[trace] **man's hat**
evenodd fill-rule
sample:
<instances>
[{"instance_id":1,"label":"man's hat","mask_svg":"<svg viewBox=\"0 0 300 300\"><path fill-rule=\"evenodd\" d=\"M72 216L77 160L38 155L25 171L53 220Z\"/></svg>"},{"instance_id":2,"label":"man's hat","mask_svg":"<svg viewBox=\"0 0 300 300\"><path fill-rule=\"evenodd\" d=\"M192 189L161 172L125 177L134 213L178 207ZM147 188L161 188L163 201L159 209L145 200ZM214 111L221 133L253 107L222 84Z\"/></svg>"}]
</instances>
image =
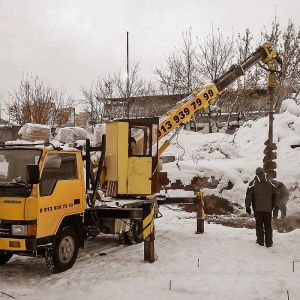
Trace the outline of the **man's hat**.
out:
<instances>
[{"instance_id":1,"label":"man's hat","mask_svg":"<svg viewBox=\"0 0 300 300\"><path fill-rule=\"evenodd\" d=\"M265 173L264 172L264 170L260 167L259 166L256 170L256 175L261 174Z\"/></svg>"}]
</instances>

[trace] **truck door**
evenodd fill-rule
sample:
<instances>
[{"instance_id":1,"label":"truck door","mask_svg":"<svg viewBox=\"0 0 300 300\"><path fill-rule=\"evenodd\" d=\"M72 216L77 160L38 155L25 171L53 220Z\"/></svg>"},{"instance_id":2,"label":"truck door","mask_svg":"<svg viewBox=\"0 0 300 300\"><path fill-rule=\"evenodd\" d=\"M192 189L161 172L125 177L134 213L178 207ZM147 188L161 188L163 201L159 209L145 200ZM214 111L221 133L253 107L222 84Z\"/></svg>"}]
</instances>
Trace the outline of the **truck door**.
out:
<instances>
[{"instance_id":1,"label":"truck door","mask_svg":"<svg viewBox=\"0 0 300 300\"><path fill-rule=\"evenodd\" d=\"M151 188L152 162L151 135L151 131L149 126L131 126L130 131L130 137L129 146L130 144L128 163L128 194L142 195L146 195L151 194Z\"/></svg>"},{"instance_id":2,"label":"truck door","mask_svg":"<svg viewBox=\"0 0 300 300\"><path fill-rule=\"evenodd\" d=\"M82 172L79 172L77 165L77 157L76 153L56 153L49 153L46 157L41 177L39 191L40 195L39 208L39 223L38 237L53 235L65 215L83 212L84 190L84 181L82 177Z\"/></svg>"}]
</instances>

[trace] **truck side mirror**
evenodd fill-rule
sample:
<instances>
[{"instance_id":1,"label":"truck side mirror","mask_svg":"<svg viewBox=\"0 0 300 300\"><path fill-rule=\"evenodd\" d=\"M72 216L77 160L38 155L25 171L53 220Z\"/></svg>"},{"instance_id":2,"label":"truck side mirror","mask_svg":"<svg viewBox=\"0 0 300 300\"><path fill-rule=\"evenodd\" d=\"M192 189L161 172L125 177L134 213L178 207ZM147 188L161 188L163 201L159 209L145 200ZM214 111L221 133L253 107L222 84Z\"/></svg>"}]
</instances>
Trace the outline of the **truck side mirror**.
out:
<instances>
[{"instance_id":1,"label":"truck side mirror","mask_svg":"<svg viewBox=\"0 0 300 300\"><path fill-rule=\"evenodd\" d=\"M40 177L39 166L35 164L28 164L26 168L26 182L29 184L36 184L40 182Z\"/></svg>"}]
</instances>

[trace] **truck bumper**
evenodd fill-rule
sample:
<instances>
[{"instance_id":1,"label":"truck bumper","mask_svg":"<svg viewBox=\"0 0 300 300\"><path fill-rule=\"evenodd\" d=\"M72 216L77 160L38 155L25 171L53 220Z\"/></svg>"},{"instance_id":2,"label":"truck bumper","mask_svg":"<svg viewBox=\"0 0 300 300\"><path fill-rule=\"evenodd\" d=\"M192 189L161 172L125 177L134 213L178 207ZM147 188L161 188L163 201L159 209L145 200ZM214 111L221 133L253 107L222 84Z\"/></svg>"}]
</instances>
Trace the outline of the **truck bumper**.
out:
<instances>
[{"instance_id":1,"label":"truck bumper","mask_svg":"<svg viewBox=\"0 0 300 300\"><path fill-rule=\"evenodd\" d=\"M35 251L37 248L37 244L36 239L25 239L7 238L0 238L0 250L6 250L19 252L17 251Z\"/></svg>"}]
</instances>

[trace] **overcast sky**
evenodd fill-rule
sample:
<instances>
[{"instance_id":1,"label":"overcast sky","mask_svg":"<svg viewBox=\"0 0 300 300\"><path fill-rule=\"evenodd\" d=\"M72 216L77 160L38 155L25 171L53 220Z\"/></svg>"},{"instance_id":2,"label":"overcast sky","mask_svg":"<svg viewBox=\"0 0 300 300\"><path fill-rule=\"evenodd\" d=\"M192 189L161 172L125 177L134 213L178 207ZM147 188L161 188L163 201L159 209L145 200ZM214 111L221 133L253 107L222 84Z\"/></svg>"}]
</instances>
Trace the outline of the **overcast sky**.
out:
<instances>
[{"instance_id":1,"label":"overcast sky","mask_svg":"<svg viewBox=\"0 0 300 300\"><path fill-rule=\"evenodd\" d=\"M147 1L137 0L133 1L125 0L0 0L0 37L1 43L0 54L1 71L0 92L3 99L2 103L7 101L8 92L13 92L18 86L24 75L29 74L40 77L45 83L55 87L64 87L67 93L78 99L82 97L78 89L81 85L86 85L106 74L112 74L121 70L126 71L126 33L129 32L129 62L139 60L142 74L148 79L154 69L162 65L167 54L182 42L182 32L188 30L191 26L193 35L202 38L209 34L212 26L220 29L224 36L245 32L247 27L259 37L260 30L265 26L269 27L276 13L281 24L285 27L290 17L298 27L300 22L300 0L253 0L249 1L219 0L155 0Z\"/></svg>"}]
</instances>

